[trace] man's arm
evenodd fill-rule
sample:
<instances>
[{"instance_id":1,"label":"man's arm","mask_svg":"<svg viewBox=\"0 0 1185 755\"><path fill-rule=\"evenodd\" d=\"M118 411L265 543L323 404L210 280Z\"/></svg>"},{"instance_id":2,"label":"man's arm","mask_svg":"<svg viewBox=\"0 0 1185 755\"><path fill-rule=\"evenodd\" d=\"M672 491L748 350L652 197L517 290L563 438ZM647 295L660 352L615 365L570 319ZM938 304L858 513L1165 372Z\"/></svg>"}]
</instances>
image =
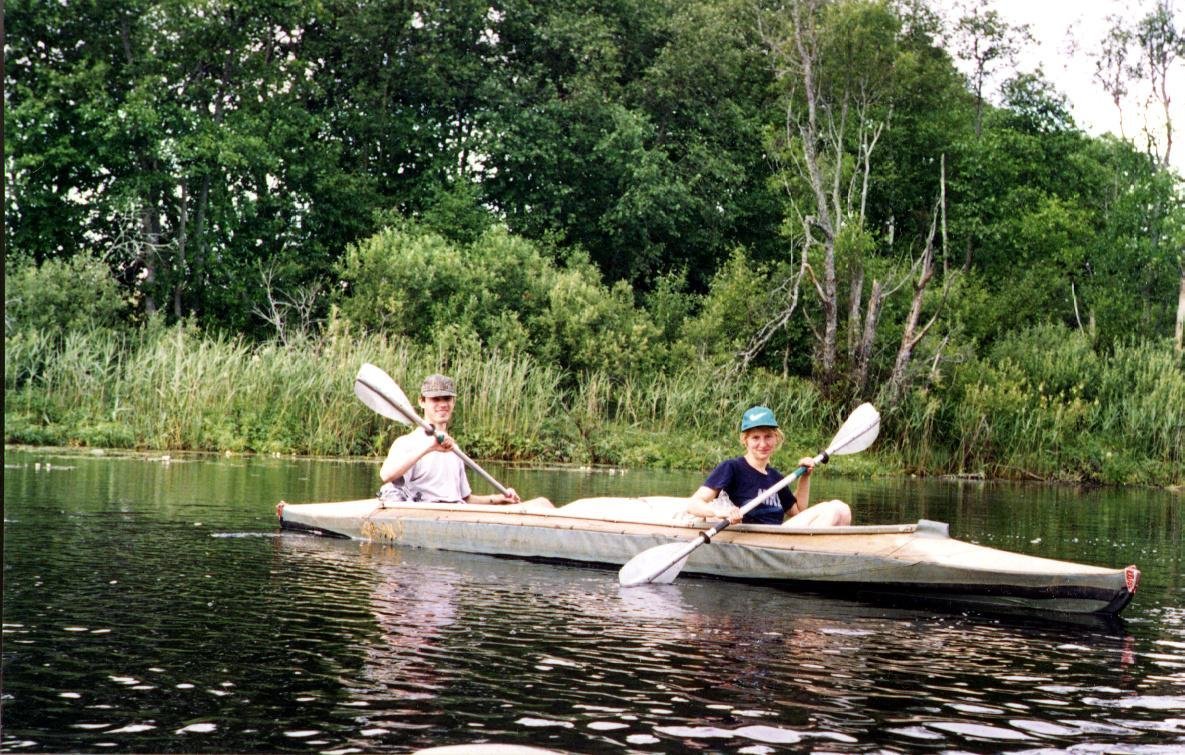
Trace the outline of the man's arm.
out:
<instances>
[{"instance_id":1,"label":"man's arm","mask_svg":"<svg viewBox=\"0 0 1185 755\"><path fill-rule=\"evenodd\" d=\"M400 479L427 453L438 450L443 450L442 445L437 442L434 436L418 431L413 432L399 438L393 443L385 460L380 470L380 478L382 483L393 482Z\"/></svg>"}]
</instances>

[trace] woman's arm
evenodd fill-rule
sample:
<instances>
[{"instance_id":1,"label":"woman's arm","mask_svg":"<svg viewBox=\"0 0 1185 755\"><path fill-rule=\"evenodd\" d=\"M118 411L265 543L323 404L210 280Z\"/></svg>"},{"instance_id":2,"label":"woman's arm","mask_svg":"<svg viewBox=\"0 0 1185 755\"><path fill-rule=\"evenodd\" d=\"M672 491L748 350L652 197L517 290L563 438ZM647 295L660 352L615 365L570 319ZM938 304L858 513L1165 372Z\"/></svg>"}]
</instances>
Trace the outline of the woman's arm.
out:
<instances>
[{"instance_id":1,"label":"woman's arm","mask_svg":"<svg viewBox=\"0 0 1185 755\"><path fill-rule=\"evenodd\" d=\"M710 519L725 516L733 524L739 523L742 518L739 508L734 505L726 512L720 512L719 507L711 504L717 498L719 491L706 486L701 486L688 500L687 510L689 514L705 519Z\"/></svg>"},{"instance_id":2,"label":"woman's arm","mask_svg":"<svg viewBox=\"0 0 1185 755\"><path fill-rule=\"evenodd\" d=\"M798 461L799 466L805 466L807 469L796 485L795 492L796 503L785 516L788 518L804 511L810 507L810 480L815 462L812 457L804 457Z\"/></svg>"}]
</instances>

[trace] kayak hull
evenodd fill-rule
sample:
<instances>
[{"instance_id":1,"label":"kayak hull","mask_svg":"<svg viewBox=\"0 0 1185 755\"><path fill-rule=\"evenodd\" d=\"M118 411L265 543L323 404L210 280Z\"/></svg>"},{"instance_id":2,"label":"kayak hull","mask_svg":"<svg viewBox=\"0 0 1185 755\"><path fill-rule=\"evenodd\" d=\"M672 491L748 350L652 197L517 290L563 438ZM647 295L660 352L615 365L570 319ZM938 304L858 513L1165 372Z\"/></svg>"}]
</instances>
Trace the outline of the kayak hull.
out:
<instances>
[{"instance_id":1,"label":"kayak hull","mask_svg":"<svg viewBox=\"0 0 1185 755\"><path fill-rule=\"evenodd\" d=\"M945 523L923 520L913 524L838 527L808 530L766 525L733 525L693 552L681 572L795 588L849 591L932 600L980 608L1084 614L1117 615L1130 601L1140 580L1137 568L1112 569L1018 554L952 539ZM533 510L519 506L487 506L463 504L405 503L383 506L377 499L321 504L280 504L277 509L282 527L326 535L407 546L520 558L617 567L649 548L674 542L689 542L710 524L680 515L685 499L586 499L558 509Z\"/></svg>"}]
</instances>

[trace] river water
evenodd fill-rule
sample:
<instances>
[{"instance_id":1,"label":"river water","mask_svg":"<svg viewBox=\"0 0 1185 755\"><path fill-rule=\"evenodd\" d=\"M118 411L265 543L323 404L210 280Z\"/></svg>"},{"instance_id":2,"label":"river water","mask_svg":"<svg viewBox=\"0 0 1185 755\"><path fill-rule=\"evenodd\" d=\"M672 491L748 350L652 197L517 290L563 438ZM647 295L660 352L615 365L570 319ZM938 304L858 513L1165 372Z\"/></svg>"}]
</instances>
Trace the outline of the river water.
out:
<instances>
[{"instance_id":1,"label":"river water","mask_svg":"<svg viewBox=\"0 0 1185 755\"><path fill-rule=\"evenodd\" d=\"M70 452L11 448L4 451L3 666L0 750L15 752L408 752L435 745L518 744L564 752L1185 752L1185 583L1182 566L1183 498L1169 493L942 482L838 480L824 469L813 484L815 498L840 497L852 504L858 523L895 523L927 518L950 522L952 536L1008 550L1111 566L1140 565L1144 582L1121 620L1113 622L996 616L918 606L892 605L685 577L668 586L621 589L613 571L331 540L277 531L274 503L342 500L372 495L378 462ZM701 482L699 473L524 470L489 465L490 472L521 492L562 502L589 495L687 494Z\"/></svg>"}]
</instances>

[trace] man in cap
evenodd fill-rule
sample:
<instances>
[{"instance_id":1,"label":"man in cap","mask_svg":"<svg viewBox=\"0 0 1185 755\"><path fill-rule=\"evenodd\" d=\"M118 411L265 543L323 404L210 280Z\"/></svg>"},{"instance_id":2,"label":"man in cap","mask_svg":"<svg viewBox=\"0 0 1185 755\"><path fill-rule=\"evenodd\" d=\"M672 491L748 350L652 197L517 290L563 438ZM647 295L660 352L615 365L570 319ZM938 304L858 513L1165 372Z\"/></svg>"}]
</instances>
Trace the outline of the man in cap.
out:
<instances>
[{"instance_id":1,"label":"man in cap","mask_svg":"<svg viewBox=\"0 0 1185 755\"><path fill-rule=\"evenodd\" d=\"M500 493L477 495L472 493L463 461L453 452L454 441L447 431L456 403L455 381L445 375L434 374L427 377L421 386L419 402L425 421L434 427L436 432L432 434L416 429L395 440L380 470L382 485L379 495L385 501L461 502L487 504L503 504L518 503L522 501L512 488L507 496Z\"/></svg>"}]
</instances>

